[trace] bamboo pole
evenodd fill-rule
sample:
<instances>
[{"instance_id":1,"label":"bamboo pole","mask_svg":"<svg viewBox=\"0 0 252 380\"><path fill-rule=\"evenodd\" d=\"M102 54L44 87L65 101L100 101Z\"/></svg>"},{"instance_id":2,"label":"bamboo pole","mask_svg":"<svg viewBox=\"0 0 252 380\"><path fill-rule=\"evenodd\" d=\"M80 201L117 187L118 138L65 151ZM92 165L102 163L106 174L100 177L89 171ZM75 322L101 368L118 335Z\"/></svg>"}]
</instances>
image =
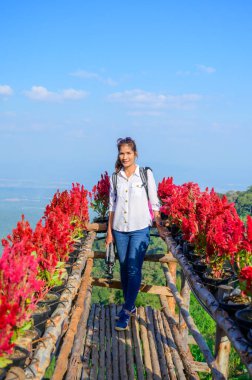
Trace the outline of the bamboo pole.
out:
<instances>
[{"instance_id":1,"label":"bamboo pole","mask_svg":"<svg viewBox=\"0 0 252 380\"><path fill-rule=\"evenodd\" d=\"M183 298L185 308L189 313L190 301L190 295L191 291L189 285L183 272L182 270L181 273L181 289L180 293L182 298ZM182 336L182 340L184 345L184 349L185 351L189 348L188 345L188 329L180 310L179 317L179 329Z\"/></svg>"},{"instance_id":2,"label":"bamboo pole","mask_svg":"<svg viewBox=\"0 0 252 380\"><path fill-rule=\"evenodd\" d=\"M81 380L85 380L89 379L90 370L89 366L89 362L91 354L92 344L93 332L94 320L96 304L93 304L89 315L87 326L87 331L84 349L82 360L83 364L82 372L81 376Z\"/></svg>"},{"instance_id":3,"label":"bamboo pole","mask_svg":"<svg viewBox=\"0 0 252 380\"><path fill-rule=\"evenodd\" d=\"M170 262L166 265L168 265L169 269L170 272L174 282L176 285L176 280L177 276L176 272L177 270L177 263L175 262ZM167 301L171 312L175 317L175 309L176 303L174 297L167 297ZM169 254L171 254L170 251Z\"/></svg>"},{"instance_id":4,"label":"bamboo pole","mask_svg":"<svg viewBox=\"0 0 252 380\"><path fill-rule=\"evenodd\" d=\"M112 362L111 357L112 353L111 346L111 337L110 318L110 309L107 305L105 310L106 310L105 314L106 318L105 326L106 330L106 349L105 353L106 363L106 378L108 379L112 379Z\"/></svg>"},{"instance_id":5,"label":"bamboo pole","mask_svg":"<svg viewBox=\"0 0 252 380\"><path fill-rule=\"evenodd\" d=\"M141 308L138 308L139 316L139 320L141 337L143 344L143 355L146 372L146 380L151 380L153 379L152 374L152 367L150 349L148 337L147 327L146 320L145 312L143 307L139 307Z\"/></svg>"},{"instance_id":6,"label":"bamboo pole","mask_svg":"<svg viewBox=\"0 0 252 380\"><path fill-rule=\"evenodd\" d=\"M182 337L181 336L176 322L174 318L174 317L169 309L169 307L165 297L161 296L160 298L162 306L163 306L163 312L167 319L175 342L181 359L183 363L185 373L187 378L191 380L199 380L198 374L192 369L190 360L188 360L187 351L184 350L183 347ZM218 379L224 379L219 377Z\"/></svg>"},{"instance_id":7,"label":"bamboo pole","mask_svg":"<svg viewBox=\"0 0 252 380\"><path fill-rule=\"evenodd\" d=\"M112 347L112 356L113 376L113 380L118 380L119 378L119 372L118 353L118 335L115 329L115 324L116 308L114 304L110 305L110 307L111 325Z\"/></svg>"},{"instance_id":8,"label":"bamboo pole","mask_svg":"<svg viewBox=\"0 0 252 380\"><path fill-rule=\"evenodd\" d=\"M185 306L183 300L178 291L171 275L168 268L167 264L162 264L167 283L172 292L175 299L181 311L181 313L190 331L201 350L212 372L215 380L219 379L223 380L224 378L219 369L209 348L205 340L202 336ZM165 302L162 296L160 296L161 302Z\"/></svg>"},{"instance_id":9,"label":"bamboo pole","mask_svg":"<svg viewBox=\"0 0 252 380\"><path fill-rule=\"evenodd\" d=\"M177 376L179 380L186 380L183 363L182 362L181 358L178 353L178 350L173 338L169 324L166 317L163 312L161 314L164 327L164 329L166 336L166 343L170 350L174 365L175 365Z\"/></svg>"},{"instance_id":10,"label":"bamboo pole","mask_svg":"<svg viewBox=\"0 0 252 380\"><path fill-rule=\"evenodd\" d=\"M52 377L52 380L61 380L66 372L68 363L68 357L71 351L72 346L75 334L76 334L77 327L83 308L84 301L85 299L93 264L93 260L89 258L87 262L83 278L81 284L80 289L74 310L72 316L68 330L64 338L64 341L59 355L56 364L55 371Z\"/></svg>"},{"instance_id":11,"label":"bamboo pole","mask_svg":"<svg viewBox=\"0 0 252 380\"><path fill-rule=\"evenodd\" d=\"M164 263L173 262L177 262L177 260L170 254L158 254L146 253L144 259L144 261L153 262L159 262ZM105 259L105 257L106 253L103 251L91 251L88 255L87 257L90 257L96 259ZM116 258L118 258L117 252L116 254Z\"/></svg>"},{"instance_id":12,"label":"bamboo pole","mask_svg":"<svg viewBox=\"0 0 252 380\"><path fill-rule=\"evenodd\" d=\"M100 340L99 347L99 365L98 380L104 380L105 376L105 307L103 306L101 306L100 321L100 327L99 336Z\"/></svg>"},{"instance_id":13,"label":"bamboo pole","mask_svg":"<svg viewBox=\"0 0 252 380\"><path fill-rule=\"evenodd\" d=\"M169 379L173 380L177 380L177 378L175 368L172 360L172 356L168 345L165 333L162 319L161 314L161 313L158 309L157 314L157 318L159 326L161 336L162 344L164 352L166 363L169 375Z\"/></svg>"},{"instance_id":14,"label":"bamboo pole","mask_svg":"<svg viewBox=\"0 0 252 380\"><path fill-rule=\"evenodd\" d=\"M163 348L161 334L158 322L157 310L153 310L153 319L154 323L155 335L157 346L157 350L158 354L162 380L169 380L168 368L167 367L164 350Z\"/></svg>"},{"instance_id":15,"label":"bamboo pole","mask_svg":"<svg viewBox=\"0 0 252 380\"><path fill-rule=\"evenodd\" d=\"M161 374L156 347L155 336L153 322L151 311L151 309L148 305L145 309L146 313L147 328L149 341L151 357L153 373L153 380L160 380L161 376Z\"/></svg>"},{"instance_id":16,"label":"bamboo pole","mask_svg":"<svg viewBox=\"0 0 252 380\"><path fill-rule=\"evenodd\" d=\"M126 347L126 361L128 373L128 379L130 380L134 380L134 359L133 355L132 338L132 331L130 328L125 331Z\"/></svg>"},{"instance_id":17,"label":"bamboo pole","mask_svg":"<svg viewBox=\"0 0 252 380\"><path fill-rule=\"evenodd\" d=\"M200 278L196 275L184 254L183 255L182 251L179 245L178 247L171 237L166 237L166 242L168 247L181 266L189 283L197 297L205 304L210 314L216 322L223 330L226 334L235 349L241 358L242 361L248 369L248 373L252 376L252 348L244 337L237 325L228 315L225 311L219 308L219 303L215 298L204 286Z\"/></svg>"},{"instance_id":18,"label":"bamboo pole","mask_svg":"<svg viewBox=\"0 0 252 380\"><path fill-rule=\"evenodd\" d=\"M167 287L155 285L141 284L140 287L140 292L148 293L150 294L165 295L172 298L172 295L170 291ZM105 278L92 278L91 282L92 286L97 286L116 289L121 289L121 282L117 280L109 280Z\"/></svg>"},{"instance_id":19,"label":"bamboo pole","mask_svg":"<svg viewBox=\"0 0 252 380\"><path fill-rule=\"evenodd\" d=\"M136 365L137 375L138 380L144 380L143 366L143 362L141 352L141 345L139 333L139 326L138 319L136 318L131 318L131 325L133 341L134 346L135 360Z\"/></svg>"},{"instance_id":20,"label":"bamboo pole","mask_svg":"<svg viewBox=\"0 0 252 380\"><path fill-rule=\"evenodd\" d=\"M77 333L75 337L70 359L69 361L68 368L65 380L76 380L80 378L82 365L81 357L83 352L85 337L86 339L87 326L87 322L90 310L92 289L90 285L87 290L87 295L84 302L84 307L77 329Z\"/></svg>"},{"instance_id":21,"label":"bamboo pole","mask_svg":"<svg viewBox=\"0 0 252 380\"><path fill-rule=\"evenodd\" d=\"M90 380L96 380L98 376L99 353L98 348L99 350L99 329L100 313L101 309L99 304L96 304L94 320L93 335L92 347L91 356L91 361L90 376Z\"/></svg>"},{"instance_id":22,"label":"bamboo pole","mask_svg":"<svg viewBox=\"0 0 252 380\"><path fill-rule=\"evenodd\" d=\"M119 367L120 378L123 379L127 379L128 375L127 377L126 357L126 353L125 336L125 332L123 331L119 331L118 334L118 343L119 359L118 359L120 364ZM118 314L121 307L117 306L116 308L117 314Z\"/></svg>"},{"instance_id":23,"label":"bamboo pole","mask_svg":"<svg viewBox=\"0 0 252 380\"><path fill-rule=\"evenodd\" d=\"M72 273L68 280L66 289L62 292L59 304L49 320L48 320L43 337L43 341L39 342L30 364L25 369L25 373L26 379L38 380L42 379L46 370L50 363L50 359L52 354L58 346L60 340L68 327L69 319L69 315L71 311L73 301L79 289L81 281L81 274L86 264L86 254L91 247L95 237L95 233L89 233L79 253L78 259L73 267Z\"/></svg>"},{"instance_id":24,"label":"bamboo pole","mask_svg":"<svg viewBox=\"0 0 252 380\"><path fill-rule=\"evenodd\" d=\"M224 330L217 324L216 328L215 343L215 353L216 361L218 364L220 368L226 379L228 379L229 367L229 357L231 349L231 344ZM217 298L218 300L222 300L225 292L225 288L223 287L219 287L218 290L217 294Z\"/></svg>"}]
</instances>

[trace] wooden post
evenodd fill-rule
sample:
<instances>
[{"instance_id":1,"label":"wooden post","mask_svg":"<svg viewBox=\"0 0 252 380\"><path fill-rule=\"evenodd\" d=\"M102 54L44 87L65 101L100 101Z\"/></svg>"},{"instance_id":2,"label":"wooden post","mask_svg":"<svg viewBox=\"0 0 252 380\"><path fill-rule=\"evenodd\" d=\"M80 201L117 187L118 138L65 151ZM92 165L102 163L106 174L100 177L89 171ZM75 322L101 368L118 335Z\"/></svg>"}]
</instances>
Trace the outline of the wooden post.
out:
<instances>
[{"instance_id":1,"label":"wooden post","mask_svg":"<svg viewBox=\"0 0 252 380\"><path fill-rule=\"evenodd\" d=\"M222 328L217 324L216 328L215 345L215 358L220 370L225 377L225 379L228 379L229 365L229 357L231 348L231 344L226 334ZM223 298L224 293L228 293L233 289L227 286L219 286L217 294L217 298L220 302Z\"/></svg>"},{"instance_id":2,"label":"wooden post","mask_svg":"<svg viewBox=\"0 0 252 380\"><path fill-rule=\"evenodd\" d=\"M173 279L175 284L176 284L176 276L177 266L177 262L170 262L168 263L169 271ZM175 297L166 296L167 300L170 311L173 316L175 316L175 310L176 302L174 298ZM168 255L172 257L172 255L169 251L168 254Z\"/></svg>"},{"instance_id":3,"label":"wooden post","mask_svg":"<svg viewBox=\"0 0 252 380\"><path fill-rule=\"evenodd\" d=\"M190 293L191 293L189 285L183 272L183 270L181 270L181 289L180 293L183 299L184 306L187 311L189 312L190 302ZM179 317L179 329L182 336L182 340L184 345L184 350L188 350L188 329L186 324L182 316L181 312L180 310Z\"/></svg>"}]
</instances>

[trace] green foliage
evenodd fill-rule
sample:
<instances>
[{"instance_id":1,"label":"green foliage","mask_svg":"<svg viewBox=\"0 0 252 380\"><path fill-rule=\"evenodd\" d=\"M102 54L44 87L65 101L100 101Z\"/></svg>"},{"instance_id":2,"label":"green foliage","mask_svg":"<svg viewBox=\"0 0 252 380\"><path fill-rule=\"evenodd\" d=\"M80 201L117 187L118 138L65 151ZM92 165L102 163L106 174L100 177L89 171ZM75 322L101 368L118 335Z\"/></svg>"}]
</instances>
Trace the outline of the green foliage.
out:
<instances>
[{"instance_id":1,"label":"green foliage","mask_svg":"<svg viewBox=\"0 0 252 380\"><path fill-rule=\"evenodd\" d=\"M240 217L245 221L247 215L251 215L252 213L252 186L251 186L245 191L230 191L226 193L226 195L229 201L235 203L235 206Z\"/></svg>"}]
</instances>

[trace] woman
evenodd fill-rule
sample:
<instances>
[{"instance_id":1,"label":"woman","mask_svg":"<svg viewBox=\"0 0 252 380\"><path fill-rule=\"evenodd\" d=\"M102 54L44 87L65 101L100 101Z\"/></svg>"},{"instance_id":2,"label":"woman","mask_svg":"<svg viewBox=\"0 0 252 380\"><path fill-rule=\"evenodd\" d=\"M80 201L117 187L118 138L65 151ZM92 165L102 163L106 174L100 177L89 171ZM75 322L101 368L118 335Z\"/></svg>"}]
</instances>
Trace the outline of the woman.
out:
<instances>
[{"instance_id":1,"label":"woman","mask_svg":"<svg viewBox=\"0 0 252 380\"><path fill-rule=\"evenodd\" d=\"M106 240L106 245L115 241L120 264L120 271L122 288L125 302L122 309L118 314L115 329L120 331L127 329L130 317L136 314L135 301L140 288L142 274L141 274L144 257L148 247L150 239L150 227L152 223L152 219L148 203L147 193L140 176L139 167L136 163L136 159L138 155L136 145L133 139L126 137L127 138L117 140L118 155L115 167L116 173L116 181L111 176L110 181L110 193L109 216L108 228ZM149 204L151 205L156 223L161 235L160 223L159 202L157 197L156 184L152 172L149 168L147 171Z\"/></svg>"}]
</instances>

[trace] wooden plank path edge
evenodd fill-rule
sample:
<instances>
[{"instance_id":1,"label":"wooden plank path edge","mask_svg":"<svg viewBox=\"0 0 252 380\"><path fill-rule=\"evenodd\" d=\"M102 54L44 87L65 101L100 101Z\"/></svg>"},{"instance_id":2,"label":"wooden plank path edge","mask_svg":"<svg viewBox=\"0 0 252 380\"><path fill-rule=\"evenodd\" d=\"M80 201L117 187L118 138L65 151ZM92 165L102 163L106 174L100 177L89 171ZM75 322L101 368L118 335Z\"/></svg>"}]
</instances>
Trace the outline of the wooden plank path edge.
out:
<instances>
[{"instance_id":1,"label":"wooden plank path edge","mask_svg":"<svg viewBox=\"0 0 252 380\"><path fill-rule=\"evenodd\" d=\"M248 373L252 376L252 348L244 337L240 330L233 320L228 315L224 310L219 307L219 304L215 297L207 290L199 277L194 272L183 252L181 247L177 245L170 235L165 240L169 250L177 260L183 270L186 277L190 283L194 292L204 303L216 322L224 331L239 355L242 361L248 369ZM181 299L177 297L173 284L171 290L179 305L181 303ZM166 264L162 264L163 268ZM188 327L188 323L186 322Z\"/></svg>"},{"instance_id":2,"label":"wooden plank path edge","mask_svg":"<svg viewBox=\"0 0 252 380\"><path fill-rule=\"evenodd\" d=\"M152 372L152 365L151 360L150 347L148 337L147 327L145 311L143 307L139 307L141 308L138 308L139 318L140 329L140 333L143 344L143 356L146 372L146 380L151 380L153 379Z\"/></svg>"},{"instance_id":3,"label":"wooden plank path edge","mask_svg":"<svg viewBox=\"0 0 252 380\"><path fill-rule=\"evenodd\" d=\"M25 369L25 379L39 380L43 378L46 370L50 363L51 355L54 351L58 341L68 328L69 320L69 315L71 311L72 303L79 289L82 280L81 275L87 261L86 256L92 247L95 236L94 231L88 234L80 251L78 259L73 267L72 274L69 276L66 289L62 292L60 300L61 301L48 322L43 337L43 342L38 343L38 345L32 359L31 363Z\"/></svg>"},{"instance_id":4,"label":"wooden plank path edge","mask_svg":"<svg viewBox=\"0 0 252 380\"><path fill-rule=\"evenodd\" d=\"M87 292L86 299L85 297L83 312L77 327L77 333L75 337L73 347L71 353L71 358L70 356L67 372L64 380L72 380L79 379L81 374L82 364L82 358L84 343L86 337L87 329L87 325L91 304L92 287L89 285Z\"/></svg>"},{"instance_id":5,"label":"wooden plank path edge","mask_svg":"<svg viewBox=\"0 0 252 380\"><path fill-rule=\"evenodd\" d=\"M94 324L95 310L96 306L97 305L93 304L89 315L87 327L87 331L85 343L83 353L82 363L82 367L81 380L85 380L89 379L90 371L89 365L91 353L92 345L93 333L94 329L93 328Z\"/></svg>"}]
</instances>

